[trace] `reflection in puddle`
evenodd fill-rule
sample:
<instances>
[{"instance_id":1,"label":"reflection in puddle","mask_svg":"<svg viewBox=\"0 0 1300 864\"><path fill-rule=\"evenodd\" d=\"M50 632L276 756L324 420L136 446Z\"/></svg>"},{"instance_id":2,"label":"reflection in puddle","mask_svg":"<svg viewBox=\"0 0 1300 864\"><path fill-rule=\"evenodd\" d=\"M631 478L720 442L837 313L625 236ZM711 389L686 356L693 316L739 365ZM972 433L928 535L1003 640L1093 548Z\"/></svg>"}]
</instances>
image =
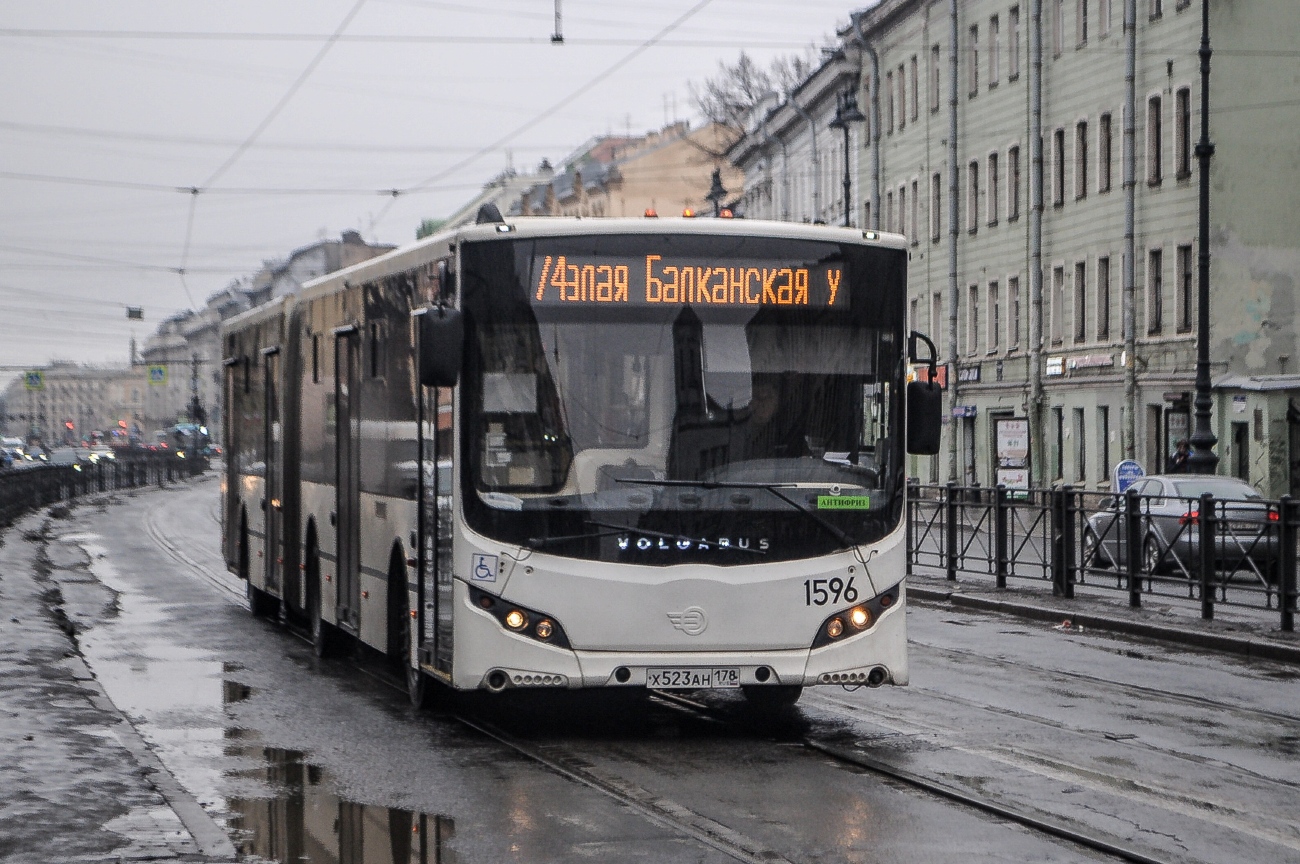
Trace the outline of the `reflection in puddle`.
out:
<instances>
[{"instance_id":1,"label":"reflection in puddle","mask_svg":"<svg viewBox=\"0 0 1300 864\"><path fill-rule=\"evenodd\" d=\"M273 798L229 798L233 838L240 855L254 855L288 864L311 862L318 864L454 864L454 854L443 846L454 835L454 823L450 818L347 801L336 796L322 768L304 763L301 752L276 748L262 748L260 754L265 763L261 768L241 772L246 778L263 780L271 787ZM249 757L259 755L250 748Z\"/></svg>"}]
</instances>

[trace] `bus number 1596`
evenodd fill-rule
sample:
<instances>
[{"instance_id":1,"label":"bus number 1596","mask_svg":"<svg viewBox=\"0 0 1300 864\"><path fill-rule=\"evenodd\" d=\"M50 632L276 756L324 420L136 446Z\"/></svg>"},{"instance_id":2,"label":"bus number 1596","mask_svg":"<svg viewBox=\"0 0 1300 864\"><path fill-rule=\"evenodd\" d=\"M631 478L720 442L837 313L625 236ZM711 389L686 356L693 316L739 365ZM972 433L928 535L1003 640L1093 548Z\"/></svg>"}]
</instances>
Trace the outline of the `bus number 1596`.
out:
<instances>
[{"instance_id":1,"label":"bus number 1596","mask_svg":"<svg viewBox=\"0 0 1300 864\"><path fill-rule=\"evenodd\" d=\"M860 594L854 584L854 577L849 577L847 582L838 577L827 579L805 580L803 584L805 591L805 606L824 606L830 603L838 604L842 601L849 603L857 602Z\"/></svg>"}]
</instances>

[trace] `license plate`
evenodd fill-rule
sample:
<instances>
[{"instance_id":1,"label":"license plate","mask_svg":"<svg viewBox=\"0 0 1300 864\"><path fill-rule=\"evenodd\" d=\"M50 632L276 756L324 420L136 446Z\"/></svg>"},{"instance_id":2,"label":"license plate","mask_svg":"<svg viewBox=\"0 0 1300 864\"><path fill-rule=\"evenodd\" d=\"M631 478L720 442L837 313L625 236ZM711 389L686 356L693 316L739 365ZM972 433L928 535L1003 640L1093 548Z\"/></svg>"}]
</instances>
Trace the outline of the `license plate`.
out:
<instances>
[{"instance_id":1,"label":"license plate","mask_svg":"<svg viewBox=\"0 0 1300 864\"><path fill-rule=\"evenodd\" d=\"M1229 530L1240 532L1258 533L1262 527L1261 523L1238 521L1229 521L1228 526Z\"/></svg>"},{"instance_id":2,"label":"license plate","mask_svg":"<svg viewBox=\"0 0 1300 864\"><path fill-rule=\"evenodd\" d=\"M647 668L647 687L657 689L736 688L740 686L739 669L735 667L672 667L668 668Z\"/></svg>"}]
</instances>

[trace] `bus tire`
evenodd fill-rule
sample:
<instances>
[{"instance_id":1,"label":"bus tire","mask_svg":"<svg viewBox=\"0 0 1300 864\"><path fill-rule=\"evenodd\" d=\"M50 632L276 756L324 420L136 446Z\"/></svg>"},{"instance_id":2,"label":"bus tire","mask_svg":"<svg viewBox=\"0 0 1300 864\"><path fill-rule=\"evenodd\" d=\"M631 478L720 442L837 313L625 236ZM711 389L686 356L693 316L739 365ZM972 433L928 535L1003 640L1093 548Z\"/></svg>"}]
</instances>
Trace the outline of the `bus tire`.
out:
<instances>
[{"instance_id":1,"label":"bus tire","mask_svg":"<svg viewBox=\"0 0 1300 864\"><path fill-rule=\"evenodd\" d=\"M306 609L313 652L316 657L324 659L335 653L337 645L337 636L332 626L322 618L321 611L320 559L313 535L309 540L306 558Z\"/></svg>"},{"instance_id":2,"label":"bus tire","mask_svg":"<svg viewBox=\"0 0 1300 864\"><path fill-rule=\"evenodd\" d=\"M742 685L742 691L748 703L754 708L766 711L786 709L795 705L801 696L803 689L802 685Z\"/></svg>"}]
</instances>

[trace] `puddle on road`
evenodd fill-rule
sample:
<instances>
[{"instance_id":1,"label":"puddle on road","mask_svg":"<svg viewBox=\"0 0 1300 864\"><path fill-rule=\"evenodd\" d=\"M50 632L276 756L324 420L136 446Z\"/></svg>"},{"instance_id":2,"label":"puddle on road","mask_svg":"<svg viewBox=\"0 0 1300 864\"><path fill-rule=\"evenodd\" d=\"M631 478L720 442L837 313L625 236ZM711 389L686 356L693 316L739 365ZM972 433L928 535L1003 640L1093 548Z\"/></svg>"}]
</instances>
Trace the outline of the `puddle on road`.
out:
<instances>
[{"instance_id":1,"label":"puddle on road","mask_svg":"<svg viewBox=\"0 0 1300 864\"><path fill-rule=\"evenodd\" d=\"M318 864L452 864L458 859L446 846L454 834L454 821L447 817L359 803L339 797L324 769L304 762L302 752L284 749L247 747L242 750L246 759L262 761L260 766L236 772L242 780L263 783L271 795L227 798L230 834L241 856L254 855L284 864L311 862Z\"/></svg>"}]
</instances>

